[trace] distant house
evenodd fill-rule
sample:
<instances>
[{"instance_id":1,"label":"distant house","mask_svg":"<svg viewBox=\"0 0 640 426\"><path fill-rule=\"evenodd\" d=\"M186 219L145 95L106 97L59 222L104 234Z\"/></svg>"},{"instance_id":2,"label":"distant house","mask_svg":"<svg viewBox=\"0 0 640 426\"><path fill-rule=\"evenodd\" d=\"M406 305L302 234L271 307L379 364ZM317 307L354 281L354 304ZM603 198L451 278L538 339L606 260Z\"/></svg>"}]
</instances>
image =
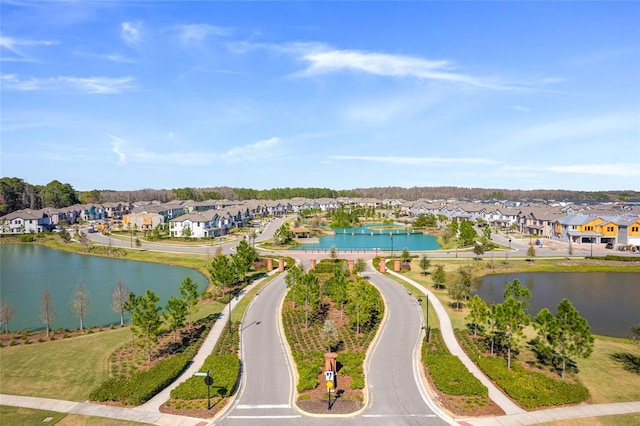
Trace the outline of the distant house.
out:
<instances>
[{"instance_id":1,"label":"distant house","mask_svg":"<svg viewBox=\"0 0 640 426\"><path fill-rule=\"evenodd\" d=\"M36 211L28 209L11 212L0 219L0 229L3 234L16 234L35 233L42 232L49 229L51 224L48 216L41 211Z\"/></svg>"},{"instance_id":2,"label":"distant house","mask_svg":"<svg viewBox=\"0 0 640 426\"><path fill-rule=\"evenodd\" d=\"M130 226L135 229L140 231L151 230L155 229L159 225L164 224L164 217L157 213L131 213L133 214L124 215L122 219L124 224L127 228Z\"/></svg>"},{"instance_id":3,"label":"distant house","mask_svg":"<svg viewBox=\"0 0 640 426\"><path fill-rule=\"evenodd\" d=\"M640 216L635 215L621 216L616 222L619 230L618 235L618 243L626 245L640 246Z\"/></svg>"},{"instance_id":4,"label":"distant house","mask_svg":"<svg viewBox=\"0 0 640 426\"><path fill-rule=\"evenodd\" d=\"M218 226L220 218L215 209L202 212L196 212L182 215L169 221L169 231L171 236L176 237L205 238L220 236L222 232L221 228Z\"/></svg>"}]
</instances>

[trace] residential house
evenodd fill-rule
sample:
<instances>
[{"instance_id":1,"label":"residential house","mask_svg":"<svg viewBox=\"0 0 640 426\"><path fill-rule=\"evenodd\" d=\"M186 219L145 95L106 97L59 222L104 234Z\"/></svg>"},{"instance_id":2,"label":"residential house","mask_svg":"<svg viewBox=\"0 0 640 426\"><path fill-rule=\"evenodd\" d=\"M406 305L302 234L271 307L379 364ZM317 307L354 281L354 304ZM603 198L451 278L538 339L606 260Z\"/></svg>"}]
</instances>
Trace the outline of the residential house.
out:
<instances>
[{"instance_id":1,"label":"residential house","mask_svg":"<svg viewBox=\"0 0 640 426\"><path fill-rule=\"evenodd\" d=\"M50 229L51 223L50 225L49 217L41 211L36 211L28 209L24 209L10 213L0 218L0 231L4 234L14 234L37 233Z\"/></svg>"},{"instance_id":2,"label":"residential house","mask_svg":"<svg viewBox=\"0 0 640 426\"><path fill-rule=\"evenodd\" d=\"M217 210L207 210L209 211L189 213L179 216L169 221L169 231L171 236L175 237L208 238L215 237L221 235L221 229L219 226L219 216Z\"/></svg>"}]
</instances>

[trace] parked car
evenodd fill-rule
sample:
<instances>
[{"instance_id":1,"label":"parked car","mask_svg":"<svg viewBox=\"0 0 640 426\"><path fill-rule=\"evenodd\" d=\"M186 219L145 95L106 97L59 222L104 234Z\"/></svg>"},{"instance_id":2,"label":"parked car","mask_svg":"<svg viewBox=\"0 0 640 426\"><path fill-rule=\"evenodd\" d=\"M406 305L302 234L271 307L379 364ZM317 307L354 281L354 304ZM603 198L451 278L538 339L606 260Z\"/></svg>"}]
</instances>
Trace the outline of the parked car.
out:
<instances>
[{"instance_id":1,"label":"parked car","mask_svg":"<svg viewBox=\"0 0 640 426\"><path fill-rule=\"evenodd\" d=\"M612 242L608 242L605 247L607 249L613 249L614 247L614 243Z\"/></svg>"}]
</instances>

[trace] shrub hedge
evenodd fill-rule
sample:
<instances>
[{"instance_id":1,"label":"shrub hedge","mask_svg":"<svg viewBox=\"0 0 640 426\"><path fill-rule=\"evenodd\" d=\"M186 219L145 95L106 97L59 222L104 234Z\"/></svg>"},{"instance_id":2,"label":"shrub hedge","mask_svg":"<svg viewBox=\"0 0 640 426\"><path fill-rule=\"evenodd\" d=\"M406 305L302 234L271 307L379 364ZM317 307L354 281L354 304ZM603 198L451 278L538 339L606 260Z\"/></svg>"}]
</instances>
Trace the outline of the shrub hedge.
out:
<instances>
[{"instance_id":1,"label":"shrub hedge","mask_svg":"<svg viewBox=\"0 0 640 426\"><path fill-rule=\"evenodd\" d=\"M139 405L149 400L172 382L185 368L195 353L195 350L188 350L181 354L172 357L157 364L148 370L135 373L130 378L109 379L101 384L97 389L93 390L90 394L90 399L96 401L117 401L127 405Z\"/></svg>"},{"instance_id":2,"label":"shrub hedge","mask_svg":"<svg viewBox=\"0 0 640 426\"><path fill-rule=\"evenodd\" d=\"M193 343L181 352L159 362L148 370L135 372L128 377L120 377L107 379L89 394L90 400L102 402L111 401L119 402L128 405L141 405L150 399L175 380L184 370L204 341L213 322L210 316L197 321L198 324L204 323L205 329Z\"/></svg>"},{"instance_id":3,"label":"shrub hedge","mask_svg":"<svg viewBox=\"0 0 640 426\"><path fill-rule=\"evenodd\" d=\"M236 387L240 372L240 361L238 357L239 335L238 330L239 324L234 322L231 327L231 331L225 326L221 335L212 352L204 361L201 371L206 371L211 370L211 376L213 379L212 391L220 397L226 397L232 395ZM191 400L204 398L208 393L207 387L202 377L191 377L171 391L170 397L176 399Z\"/></svg>"},{"instance_id":4,"label":"shrub hedge","mask_svg":"<svg viewBox=\"0 0 640 426\"><path fill-rule=\"evenodd\" d=\"M479 357L478 364L487 375L493 380L511 397L524 408L531 409L541 407L580 403L588 399L589 395L588 389L582 385L569 383L565 381L554 379L538 372L527 371L520 364L512 363L512 371L507 370L506 360L494 357Z\"/></svg>"},{"instance_id":5,"label":"shrub hedge","mask_svg":"<svg viewBox=\"0 0 640 426\"><path fill-rule=\"evenodd\" d=\"M474 376L469 371L459 358L450 354L442 339L439 329L432 329L431 334L431 342L423 344L423 362L428 367L428 371L437 389L449 395L479 396L488 397L488 389Z\"/></svg>"},{"instance_id":6,"label":"shrub hedge","mask_svg":"<svg viewBox=\"0 0 640 426\"><path fill-rule=\"evenodd\" d=\"M338 354L337 362L342 365L338 373L342 375L350 376L352 379L350 385L350 389L363 389L365 384L364 379L364 371L363 366L365 354L366 353L349 351L347 352L343 352Z\"/></svg>"},{"instance_id":7,"label":"shrub hedge","mask_svg":"<svg viewBox=\"0 0 640 426\"><path fill-rule=\"evenodd\" d=\"M322 371L321 366L324 365L324 353L321 351L314 351L304 354L297 351L293 353L294 361L296 362L299 378L297 386L298 392L315 389L318 385L318 376Z\"/></svg>"},{"instance_id":8,"label":"shrub hedge","mask_svg":"<svg viewBox=\"0 0 640 426\"><path fill-rule=\"evenodd\" d=\"M202 368L203 371L211 370L211 376L213 380L211 391L221 397L226 397L231 395L235 388L238 378L240 366L240 361L236 355L210 355L205 361ZM187 400L200 399L205 398L208 393L207 387L202 377L191 377L170 392L171 398Z\"/></svg>"}]
</instances>

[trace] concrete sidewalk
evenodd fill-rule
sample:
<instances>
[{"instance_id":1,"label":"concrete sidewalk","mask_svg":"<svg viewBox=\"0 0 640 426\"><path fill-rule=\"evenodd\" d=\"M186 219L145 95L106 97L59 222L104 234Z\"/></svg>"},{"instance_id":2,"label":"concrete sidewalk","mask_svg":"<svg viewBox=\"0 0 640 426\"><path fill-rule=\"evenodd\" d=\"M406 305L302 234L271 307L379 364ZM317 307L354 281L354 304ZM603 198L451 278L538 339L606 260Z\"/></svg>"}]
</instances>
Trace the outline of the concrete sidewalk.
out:
<instances>
[{"instance_id":1,"label":"concrete sidewalk","mask_svg":"<svg viewBox=\"0 0 640 426\"><path fill-rule=\"evenodd\" d=\"M387 272L399 278L415 287L428 296L429 301L434 308L440 321L440 329L444 342L451 353L459 358L474 376L480 380L488 389L489 397L508 415L526 413L523 409L518 406L505 395L490 381L467 355L460 346L455 336L453 328L449 317L445 309L437 297L430 291L420 284L408 278L388 269Z\"/></svg>"},{"instance_id":2,"label":"concrete sidewalk","mask_svg":"<svg viewBox=\"0 0 640 426\"><path fill-rule=\"evenodd\" d=\"M175 425L178 426L203 426L209 424L209 420L151 412L143 410L139 408L126 408L97 404L66 401L46 398L41 398L0 394L0 405L20 407L66 413L109 418L114 419L132 421L163 426Z\"/></svg>"}]
</instances>

